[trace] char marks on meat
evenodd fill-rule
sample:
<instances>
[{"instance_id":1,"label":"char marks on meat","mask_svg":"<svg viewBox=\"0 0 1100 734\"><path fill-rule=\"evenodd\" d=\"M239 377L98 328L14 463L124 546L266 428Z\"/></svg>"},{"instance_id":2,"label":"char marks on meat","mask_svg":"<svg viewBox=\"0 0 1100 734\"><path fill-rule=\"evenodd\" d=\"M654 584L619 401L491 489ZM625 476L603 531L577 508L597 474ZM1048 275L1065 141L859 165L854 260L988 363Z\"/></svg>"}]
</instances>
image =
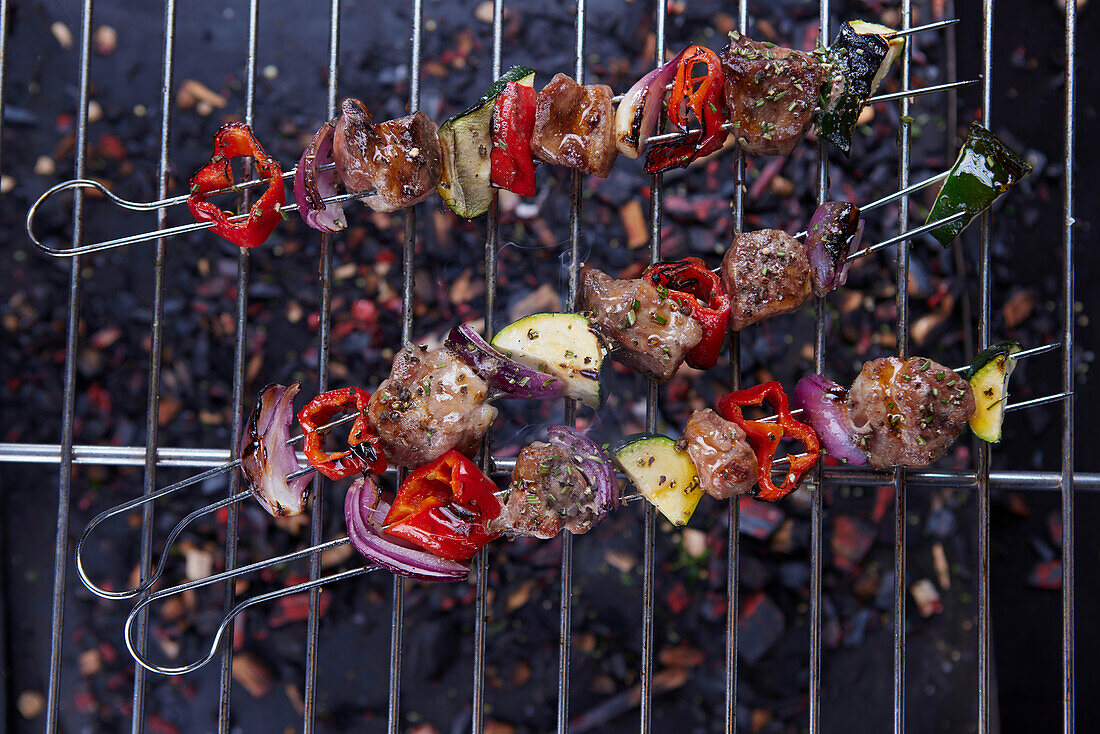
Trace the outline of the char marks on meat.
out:
<instances>
[{"instance_id":1,"label":"char marks on meat","mask_svg":"<svg viewBox=\"0 0 1100 734\"><path fill-rule=\"evenodd\" d=\"M614 137L614 114L611 88L606 85L594 85L582 86L566 75L559 73L537 94L535 120L531 140L531 150L536 157L548 163L579 169L584 172L607 178L618 153Z\"/></svg>"},{"instance_id":2,"label":"char marks on meat","mask_svg":"<svg viewBox=\"0 0 1100 734\"><path fill-rule=\"evenodd\" d=\"M690 316L690 308L669 297L667 290L661 291L649 281L641 279L618 280L597 269L585 266L581 271L580 309L592 312L592 319L603 336L619 347L612 355L617 360L662 383L670 380L684 360L686 352L698 344L702 337L702 326Z\"/></svg>"},{"instance_id":3,"label":"char marks on meat","mask_svg":"<svg viewBox=\"0 0 1100 734\"><path fill-rule=\"evenodd\" d=\"M342 103L342 114L334 134L334 155L340 179L350 191L374 191L361 200L375 211L387 212L411 206L425 200L436 190L441 174L441 151L436 124L423 112L372 125L370 111L359 99L349 98Z\"/></svg>"},{"instance_id":4,"label":"char marks on meat","mask_svg":"<svg viewBox=\"0 0 1100 734\"><path fill-rule=\"evenodd\" d=\"M969 383L950 369L925 357L912 357L904 362L896 356L868 361L853 384L849 396L849 410L854 426L864 434L862 442L872 467L879 468L892 466L925 467L940 459L956 439L975 410L975 402Z\"/></svg>"},{"instance_id":5,"label":"char marks on meat","mask_svg":"<svg viewBox=\"0 0 1100 734\"><path fill-rule=\"evenodd\" d=\"M730 43L720 55L726 79L726 93L735 134L745 152L755 155L789 155L801 140L812 122L822 86L829 78L828 69L810 54L764 42L757 42L733 30L730 34Z\"/></svg>"},{"instance_id":6,"label":"char marks on meat","mask_svg":"<svg viewBox=\"0 0 1100 734\"><path fill-rule=\"evenodd\" d=\"M697 468L703 489L715 499L723 500L749 492L757 481L759 465L756 456L748 442L744 430L735 423L726 420L710 409L694 412L685 427L684 438L687 442L687 451Z\"/></svg>"},{"instance_id":7,"label":"char marks on meat","mask_svg":"<svg viewBox=\"0 0 1100 734\"><path fill-rule=\"evenodd\" d=\"M811 274L805 246L781 230L767 229L737 235L723 259L722 268L723 285L731 301L730 324L733 331L738 331L758 321L797 309L811 293Z\"/></svg>"},{"instance_id":8,"label":"char marks on meat","mask_svg":"<svg viewBox=\"0 0 1100 734\"><path fill-rule=\"evenodd\" d=\"M513 536L526 536L547 539L554 537L564 528L575 534L584 534L599 522L603 508L599 507L596 489L571 457L561 447L537 441L522 449L517 459L503 512L493 523L492 529L506 532Z\"/></svg>"},{"instance_id":9,"label":"char marks on meat","mask_svg":"<svg viewBox=\"0 0 1100 734\"><path fill-rule=\"evenodd\" d=\"M382 443L387 459L396 466L416 467L429 463L453 448L472 457L497 414L497 409L485 403L489 385L463 362L445 350L434 350L408 344L395 357L389 378L381 383L369 401L367 415Z\"/></svg>"}]
</instances>

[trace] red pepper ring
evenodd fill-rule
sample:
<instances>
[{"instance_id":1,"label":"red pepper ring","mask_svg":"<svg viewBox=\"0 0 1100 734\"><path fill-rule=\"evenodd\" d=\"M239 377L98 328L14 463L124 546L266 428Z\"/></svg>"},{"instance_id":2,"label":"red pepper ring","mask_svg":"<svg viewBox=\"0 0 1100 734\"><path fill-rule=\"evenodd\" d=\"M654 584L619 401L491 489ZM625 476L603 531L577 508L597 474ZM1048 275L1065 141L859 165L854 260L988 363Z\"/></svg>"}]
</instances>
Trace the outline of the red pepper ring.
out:
<instances>
[{"instance_id":1,"label":"red pepper ring","mask_svg":"<svg viewBox=\"0 0 1100 734\"><path fill-rule=\"evenodd\" d=\"M236 121L223 126L214 137L214 154L210 162L193 176L190 182L190 195L187 200L188 207L198 222L214 222L212 230L215 234L240 247L253 248L263 243L270 235L285 215L280 210L286 202L281 166L266 153L255 137L250 126ZM268 180L268 187L244 218L231 220L236 215L225 211L207 199L213 192L233 187L235 182L230 160L236 157L251 157L259 178Z\"/></svg>"},{"instance_id":2,"label":"red pepper ring","mask_svg":"<svg viewBox=\"0 0 1100 734\"><path fill-rule=\"evenodd\" d=\"M530 148L535 119L536 103L536 94L533 88L516 82L509 82L498 96L495 102L492 120L492 148L490 153L491 181L493 185L527 197L534 196L536 192L535 163Z\"/></svg>"},{"instance_id":3,"label":"red pepper ring","mask_svg":"<svg viewBox=\"0 0 1100 734\"><path fill-rule=\"evenodd\" d=\"M716 364L727 334L730 308L730 300L723 290L719 277L708 269L700 258L688 257L671 263L658 263L650 266L643 272L643 278L649 279L656 286L667 289L669 297L690 307L692 318L702 325L703 335L699 343L686 354L686 362L695 369L709 369Z\"/></svg>"},{"instance_id":4,"label":"red pepper ring","mask_svg":"<svg viewBox=\"0 0 1100 734\"><path fill-rule=\"evenodd\" d=\"M729 135L723 126L731 117L725 92L726 78L717 55L711 50L701 46L690 46L684 52L677 67L675 79L668 103L669 121L683 131L687 130L690 122L686 113L689 109L699 121L700 127L698 132L684 136L682 140L652 145L646 159L645 172L655 174L672 168L686 166L693 161L720 149ZM695 76L696 64L706 65L706 75Z\"/></svg>"},{"instance_id":5,"label":"red pepper ring","mask_svg":"<svg viewBox=\"0 0 1100 734\"><path fill-rule=\"evenodd\" d=\"M495 494L496 486L471 460L456 450L451 450L434 461L413 471L401 485L383 523L383 532L403 539L441 558L456 561L468 561L482 547L501 534L489 529L489 523L500 515L503 507Z\"/></svg>"},{"instance_id":6,"label":"red pepper ring","mask_svg":"<svg viewBox=\"0 0 1100 734\"><path fill-rule=\"evenodd\" d=\"M370 394L356 387L349 387L323 393L312 399L298 414L298 420L303 432L305 454L312 467L330 479L336 480L364 473L383 474L387 466L380 439L372 433L366 415L366 410ZM324 435L318 432L319 427L326 425L339 415L351 411L358 414L348 434L347 444L350 450L330 453L324 448ZM368 449L355 452L350 447L366 444Z\"/></svg>"},{"instance_id":7,"label":"red pepper ring","mask_svg":"<svg viewBox=\"0 0 1100 734\"><path fill-rule=\"evenodd\" d=\"M773 381L750 388L730 393L722 397L718 403L718 414L740 426L746 432L748 441L756 454L759 466L757 498L767 501L779 500L798 487L805 475L817 462L820 456L820 448L817 435L811 427L795 419L790 413L788 397L779 382ZM776 488L771 478L774 455L780 440L785 434L803 443L804 453L796 455L788 455L790 467L782 485ZM766 401L776 413L776 422L748 420L743 417L741 407L750 405L759 406Z\"/></svg>"}]
</instances>

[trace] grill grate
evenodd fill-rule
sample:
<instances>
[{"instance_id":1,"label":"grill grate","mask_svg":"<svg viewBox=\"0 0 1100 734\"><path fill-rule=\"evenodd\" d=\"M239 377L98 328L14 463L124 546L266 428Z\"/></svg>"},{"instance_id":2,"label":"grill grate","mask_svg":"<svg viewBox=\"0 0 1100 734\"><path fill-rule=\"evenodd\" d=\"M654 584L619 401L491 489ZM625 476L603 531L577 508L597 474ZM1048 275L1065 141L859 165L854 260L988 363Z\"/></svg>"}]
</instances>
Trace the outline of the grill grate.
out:
<instances>
[{"instance_id":1,"label":"grill grate","mask_svg":"<svg viewBox=\"0 0 1100 734\"><path fill-rule=\"evenodd\" d=\"M1100 490L1100 475L1073 474L1073 348L1074 242L1073 223L1076 3L1068 2L1065 11L1066 86L1064 115L1062 395L1062 458L1060 472L991 472L989 445L979 444L976 471L874 471L818 466L815 483L881 484L892 480L895 490L894 732L905 731L905 577L906 489L910 486L975 486L979 497L978 731L990 729L989 586L989 487L1008 486L1061 491L1063 546L1063 730L1074 731L1074 490ZM156 439L162 348L165 239L157 239L154 261L154 296L147 406L147 445L143 447L75 446L73 432L81 257L72 257L61 445L0 444L0 461L59 463L59 497L46 732L58 732L61 648L63 639L71 473L73 464L144 465L143 494L154 492L157 467L208 467L236 458L237 446L227 451L162 448ZM229 504L225 579L254 566L310 555L310 581L294 589L309 588L303 728L312 732L316 716L317 648L321 551L338 541L322 542L322 478L315 479L310 534L313 547L236 570L237 505ZM809 723L811 734L820 731L822 523L822 492L812 494ZM645 511L640 731L651 731L653 696L653 654L655 513L650 505ZM736 731L739 504L729 503L726 657L726 732ZM176 0L165 0L158 197L167 197L176 21ZM558 732L568 731L573 541L567 533L562 543ZM490 552L478 554L473 683L473 731L483 731L487 582ZM83 0L78 85L79 92L75 176L83 179L86 165L90 58L93 0ZM235 408L234 435L239 435L243 404L249 252L241 249L238 260L233 402ZM399 731L404 582L393 579L388 731ZM332 243L324 236L320 270L319 391L327 389L331 303ZM416 211L406 210L403 247L402 341L411 337ZM899 354L907 355L909 336L908 280L909 239L898 241L897 333ZM990 308L989 213L981 220L979 346L988 344ZM494 194L486 237L486 328L490 337L496 305L497 202ZM992 73L993 0L984 0L982 8L982 122L989 125ZM568 306L575 307L580 236L581 176L572 172ZM341 0L330 0L327 118L336 116ZM251 124L254 111L259 0L249 0L245 121ZM409 111L419 108L422 19L422 0L413 0ZM651 190L649 262L660 258L662 202L661 175L656 175ZM221 651L219 732L229 731L232 645ZM585 70L586 0L576 0L575 77L583 84ZM153 503L143 505L140 565L144 579L152 567ZM501 75L503 0L493 0L492 57L493 78ZM132 732L144 729L145 668L135 664ZM825 308L821 298L815 304L814 367L824 371ZM737 150L733 216L737 231L743 226L744 156ZM903 121L900 132L899 189L909 185L909 124ZM72 246L80 246L83 236L84 190L74 191ZM656 63L664 60L666 19L664 2L656 2ZM828 153L821 143L818 170L818 201L828 198ZM145 651L147 606L135 609L136 650ZM730 384L735 390L740 384L739 337L732 333ZM648 382L646 420L648 430L656 429L657 385ZM820 38L829 39L829 0L819 0ZM0 60L7 42L7 0L0 0ZM902 88L908 90L912 55L908 46L901 62ZM232 581L225 583L225 613L238 613ZM898 234L908 232L908 195L901 197ZM739 0L737 22L741 33L748 33L747 0ZM492 458L486 448L485 469L507 470L511 462ZM910 0L901 0L903 30L911 27ZM566 423L575 421L575 405L566 401ZM228 496L238 493L238 475L233 471ZM157 227L166 225L166 207L157 210ZM347 578L370 570L362 567L331 578ZM901 98L901 115L907 119L910 101ZM261 603L283 590L244 602ZM4 69L0 63L0 99L2 103Z\"/></svg>"}]
</instances>

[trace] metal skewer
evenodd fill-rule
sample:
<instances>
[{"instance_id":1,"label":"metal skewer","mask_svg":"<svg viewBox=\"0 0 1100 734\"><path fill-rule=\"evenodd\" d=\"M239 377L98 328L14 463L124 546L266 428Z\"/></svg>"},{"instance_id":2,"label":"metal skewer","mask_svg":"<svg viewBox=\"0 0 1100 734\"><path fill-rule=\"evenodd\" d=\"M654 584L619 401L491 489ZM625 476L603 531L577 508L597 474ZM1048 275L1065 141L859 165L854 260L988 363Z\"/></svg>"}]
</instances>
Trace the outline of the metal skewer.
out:
<instances>
[{"instance_id":1,"label":"metal skewer","mask_svg":"<svg viewBox=\"0 0 1100 734\"><path fill-rule=\"evenodd\" d=\"M217 466L152 493L137 497L101 512L91 520L78 539L75 552L75 563L78 575L85 587L94 594L105 599L120 600L134 598L151 587L162 575L165 570L170 549L181 532L195 519L248 498L252 495L251 490L242 491L194 510L178 522L169 533L152 573L135 587L119 591L108 590L94 583L87 574L83 555L89 536L103 521L147 504L191 486L234 469L242 462L238 459ZM319 427L318 432L323 433L354 420L358 414L352 413ZM288 475L287 480L301 477L313 473L315 469L308 465ZM286 440L287 446L294 445L303 439L304 435L297 435ZM352 447L353 451L360 447Z\"/></svg>"}]
</instances>

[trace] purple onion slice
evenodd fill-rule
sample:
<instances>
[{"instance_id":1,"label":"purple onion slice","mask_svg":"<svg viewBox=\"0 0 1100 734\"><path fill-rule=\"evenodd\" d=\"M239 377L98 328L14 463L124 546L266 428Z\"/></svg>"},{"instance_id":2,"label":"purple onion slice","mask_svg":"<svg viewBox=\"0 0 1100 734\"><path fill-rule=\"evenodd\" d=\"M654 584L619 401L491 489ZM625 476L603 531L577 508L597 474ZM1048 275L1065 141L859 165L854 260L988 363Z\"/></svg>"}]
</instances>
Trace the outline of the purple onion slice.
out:
<instances>
[{"instance_id":1,"label":"purple onion slice","mask_svg":"<svg viewBox=\"0 0 1100 734\"><path fill-rule=\"evenodd\" d=\"M534 400L562 399L566 393L566 385L561 379L522 365L501 353L482 338L471 326L463 324L455 327L449 332L444 345L457 357L464 362L489 384L490 398L508 398Z\"/></svg>"},{"instance_id":2,"label":"purple onion slice","mask_svg":"<svg viewBox=\"0 0 1100 734\"><path fill-rule=\"evenodd\" d=\"M595 489L595 498L591 501L600 521L611 511L619 506L618 486L612 463L596 443L573 428L565 425L553 425L548 428L549 443L559 447L573 458L579 469L588 479Z\"/></svg>"},{"instance_id":3,"label":"purple onion slice","mask_svg":"<svg viewBox=\"0 0 1100 734\"><path fill-rule=\"evenodd\" d=\"M299 213L308 226L319 231L328 233L340 231L346 227L342 204L338 202L324 203L324 199L337 194L339 181L335 167L324 170L318 170L323 166L334 163L333 146L333 136L336 120L322 124L299 160L294 179L294 193Z\"/></svg>"},{"instance_id":4,"label":"purple onion slice","mask_svg":"<svg viewBox=\"0 0 1100 734\"><path fill-rule=\"evenodd\" d=\"M421 549L414 547L398 538L386 535L380 529L391 506L380 498L378 488L372 476L358 478L349 488L345 497L345 519L349 537L355 549L372 562L376 563L395 574L430 582L446 582L463 580L468 576L469 567L464 564L439 558Z\"/></svg>"},{"instance_id":5,"label":"purple onion slice","mask_svg":"<svg viewBox=\"0 0 1100 734\"><path fill-rule=\"evenodd\" d=\"M684 51L680 51L673 59L644 76L630 88L619 103L616 111L614 135L618 151L625 156L636 159L644 152L649 138L653 133L660 118L668 85L672 82Z\"/></svg>"},{"instance_id":6,"label":"purple onion slice","mask_svg":"<svg viewBox=\"0 0 1100 734\"><path fill-rule=\"evenodd\" d=\"M846 260L853 248L858 246L863 233L859 207L846 202L826 202L817 208L808 227L805 245L811 268L812 287L815 295L821 297L845 283L850 265Z\"/></svg>"},{"instance_id":7,"label":"purple onion slice","mask_svg":"<svg viewBox=\"0 0 1100 734\"><path fill-rule=\"evenodd\" d=\"M847 390L821 375L813 374L802 377L795 386L794 393L795 402L804 409L806 421L814 430L828 454L842 461L855 465L867 464L867 456L860 446L861 431L854 426L848 411Z\"/></svg>"},{"instance_id":8,"label":"purple onion slice","mask_svg":"<svg viewBox=\"0 0 1100 734\"><path fill-rule=\"evenodd\" d=\"M287 444L291 425L295 417L294 400L301 387L301 382L296 382L287 387L273 383L264 388L246 424L240 440L241 469L246 484L262 507L275 518L302 514L308 502L312 479L310 473L288 481L287 476L301 469L294 448Z\"/></svg>"}]
</instances>

